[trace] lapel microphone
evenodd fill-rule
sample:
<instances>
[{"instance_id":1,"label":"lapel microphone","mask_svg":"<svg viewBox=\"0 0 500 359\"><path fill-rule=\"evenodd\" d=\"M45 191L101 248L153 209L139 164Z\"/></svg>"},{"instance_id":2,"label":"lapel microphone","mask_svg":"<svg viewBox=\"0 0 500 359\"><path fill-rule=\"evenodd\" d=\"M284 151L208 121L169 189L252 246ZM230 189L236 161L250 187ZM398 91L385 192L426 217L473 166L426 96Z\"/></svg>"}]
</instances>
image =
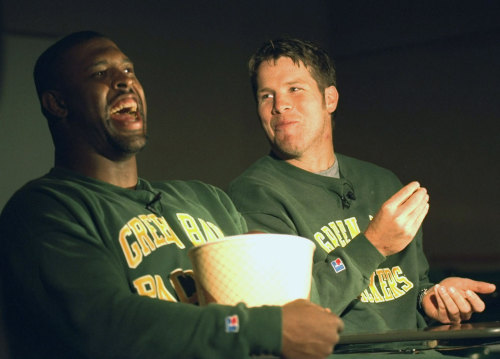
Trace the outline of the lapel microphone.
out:
<instances>
[{"instance_id":1,"label":"lapel microphone","mask_svg":"<svg viewBox=\"0 0 500 359\"><path fill-rule=\"evenodd\" d=\"M161 200L161 194L159 191L153 198L151 201L147 203L145 208L153 213L157 215L159 215L159 214L153 206L155 203Z\"/></svg>"},{"instance_id":2,"label":"lapel microphone","mask_svg":"<svg viewBox=\"0 0 500 359\"><path fill-rule=\"evenodd\" d=\"M351 201L352 201L356 199L355 195L353 191L349 190L346 194L341 196L341 200L343 208L345 209L349 209L351 205Z\"/></svg>"}]
</instances>

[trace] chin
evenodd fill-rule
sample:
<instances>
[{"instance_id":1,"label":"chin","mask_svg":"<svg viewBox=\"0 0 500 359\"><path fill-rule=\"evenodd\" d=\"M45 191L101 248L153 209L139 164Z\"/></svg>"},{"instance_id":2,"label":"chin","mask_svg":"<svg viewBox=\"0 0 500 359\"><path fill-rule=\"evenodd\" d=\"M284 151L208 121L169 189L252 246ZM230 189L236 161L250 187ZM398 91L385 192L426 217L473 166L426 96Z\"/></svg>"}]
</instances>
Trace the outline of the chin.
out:
<instances>
[{"instance_id":1,"label":"chin","mask_svg":"<svg viewBox=\"0 0 500 359\"><path fill-rule=\"evenodd\" d=\"M136 136L132 138L115 138L114 144L114 148L118 151L124 154L129 155L133 155L140 152L146 145L147 141L147 137L144 135Z\"/></svg>"},{"instance_id":2,"label":"chin","mask_svg":"<svg viewBox=\"0 0 500 359\"><path fill-rule=\"evenodd\" d=\"M282 158L280 159L287 160L294 159L300 157L300 152L297 150L284 147L273 146L273 151L277 157Z\"/></svg>"}]
</instances>

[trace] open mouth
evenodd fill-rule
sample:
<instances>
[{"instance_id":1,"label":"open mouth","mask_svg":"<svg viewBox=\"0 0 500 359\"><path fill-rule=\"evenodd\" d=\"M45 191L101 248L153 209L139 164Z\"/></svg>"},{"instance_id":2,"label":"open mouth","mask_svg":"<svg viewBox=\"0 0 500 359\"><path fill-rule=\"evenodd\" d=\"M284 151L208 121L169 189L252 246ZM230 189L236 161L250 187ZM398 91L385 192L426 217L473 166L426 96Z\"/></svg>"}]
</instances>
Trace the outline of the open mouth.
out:
<instances>
[{"instance_id":1,"label":"open mouth","mask_svg":"<svg viewBox=\"0 0 500 359\"><path fill-rule=\"evenodd\" d=\"M111 119L119 121L133 121L138 120L138 111L137 113L138 106L136 101L132 99L122 101L118 102L110 111Z\"/></svg>"}]
</instances>

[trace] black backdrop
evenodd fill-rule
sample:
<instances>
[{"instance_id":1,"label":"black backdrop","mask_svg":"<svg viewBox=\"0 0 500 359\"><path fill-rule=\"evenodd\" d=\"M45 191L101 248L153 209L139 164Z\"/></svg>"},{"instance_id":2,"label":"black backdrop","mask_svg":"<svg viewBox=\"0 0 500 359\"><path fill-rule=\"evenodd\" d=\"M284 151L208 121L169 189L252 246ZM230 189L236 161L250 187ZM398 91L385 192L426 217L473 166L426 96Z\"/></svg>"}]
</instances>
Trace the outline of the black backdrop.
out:
<instances>
[{"instance_id":1,"label":"black backdrop","mask_svg":"<svg viewBox=\"0 0 500 359\"><path fill-rule=\"evenodd\" d=\"M337 62L340 102L336 117L335 142L336 150L390 168L405 182L416 179L429 188L432 207L424 226L425 249L433 267L462 270L499 270L500 246L497 237L499 186L498 156L499 109L500 2L492 0L450 1L227 1L110 1L91 0L80 2L62 1L2 0L4 34L45 39L56 38L69 32L84 29L92 29L109 34L136 63L138 74L147 92L151 133L148 146L139 158L141 175L149 179L195 178L226 188L227 183L257 158L267 152L267 145L257 121L247 76L246 61L263 40L283 35L296 36L317 41L327 48Z\"/></svg>"}]
</instances>

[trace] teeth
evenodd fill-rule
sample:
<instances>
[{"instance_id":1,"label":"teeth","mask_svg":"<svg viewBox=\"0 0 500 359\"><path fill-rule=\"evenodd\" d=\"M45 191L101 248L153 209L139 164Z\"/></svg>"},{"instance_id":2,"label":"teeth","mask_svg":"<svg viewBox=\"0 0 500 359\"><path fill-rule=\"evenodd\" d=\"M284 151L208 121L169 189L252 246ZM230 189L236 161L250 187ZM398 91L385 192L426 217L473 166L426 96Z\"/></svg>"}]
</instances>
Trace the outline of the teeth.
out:
<instances>
[{"instance_id":1,"label":"teeth","mask_svg":"<svg viewBox=\"0 0 500 359\"><path fill-rule=\"evenodd\" d=\"M127 103L125 104L120 104L117 106L111 109L111 114L114 114L120 112L125 113L123 112L133 113L137 112L137 104L135 103Z\"/></svg>"}]
</instances>

